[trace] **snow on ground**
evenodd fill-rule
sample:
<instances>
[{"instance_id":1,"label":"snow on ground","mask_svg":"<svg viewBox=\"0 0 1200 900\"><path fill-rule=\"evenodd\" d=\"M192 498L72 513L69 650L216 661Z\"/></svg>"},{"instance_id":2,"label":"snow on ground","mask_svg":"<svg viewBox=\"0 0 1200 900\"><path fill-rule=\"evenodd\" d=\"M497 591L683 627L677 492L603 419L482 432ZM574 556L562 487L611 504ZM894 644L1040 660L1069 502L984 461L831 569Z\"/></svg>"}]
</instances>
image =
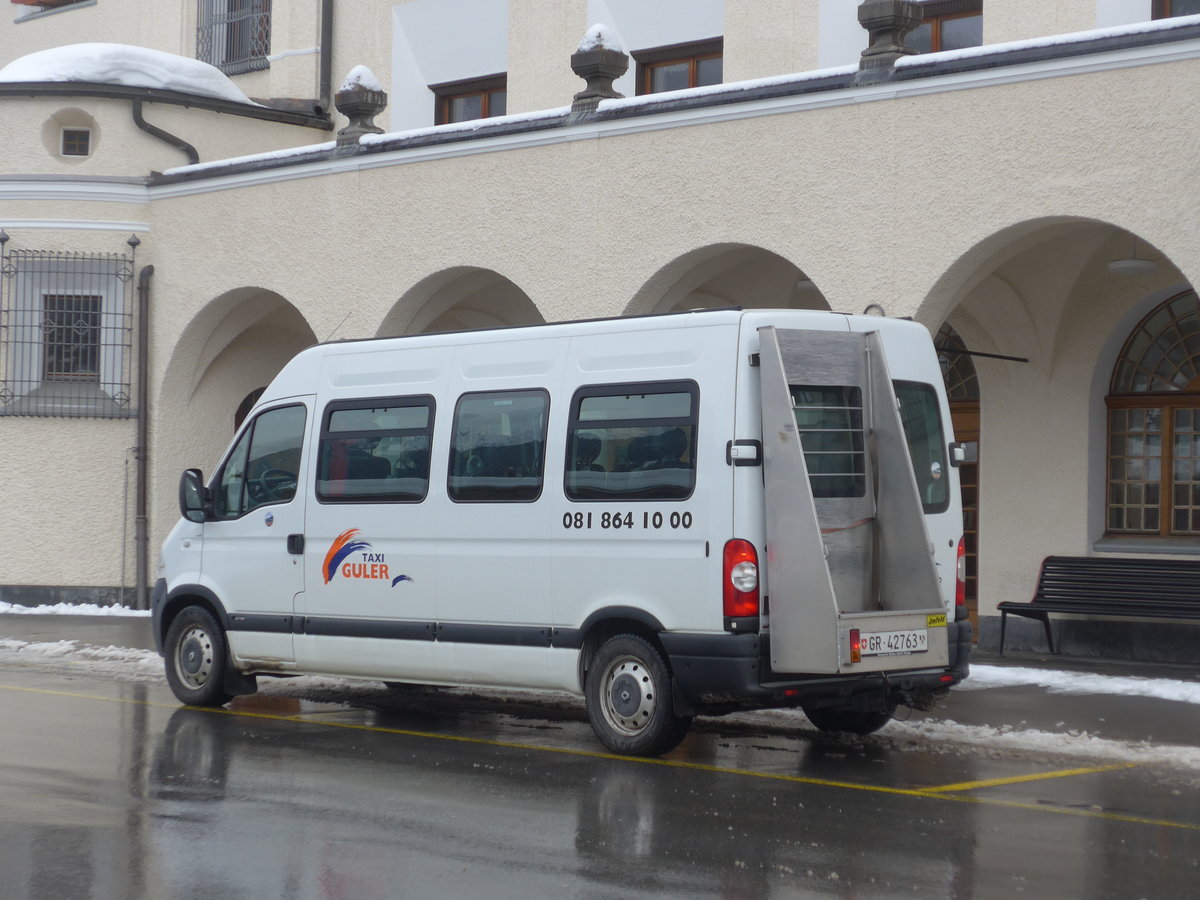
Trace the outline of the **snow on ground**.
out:
<instances>
[{"instance_id":1,"label":"snow on ground","mask_svg":"<svg viewBox=\"0 0 1200 900\"><path fill-rule=\"evenodd\" d=\"M135 610L119 606L103 606L95 604L82 604L64 603L31 607L0 602L0 614L57 615L120 616L145 617L150 616L150 611Z\"/></svg>"},{"instance_id":2,"label":"snow on ground","mask_svg":"<svg viewBox=\"0 0 1200 900\"><path fill-rule=\"evenodd\" d=\"M146 48L114 43L94 42L68 45L34 52L14 60L0 70L0 82L29 83L52 82L76 82L109 84L169 90L257 106L219 69L202 61Z\"/></svg>"},{"instance_id":3,"label":"snow on ground","mask_svg":"<svg viewBox=\"0 0 1200 900\"><path fill-rule=\"evenodd\" d=\"M1071 757L1103 763L1126 762L1200 772L1200 748L1147 742L1108 739L1083 732L1051 732L1005 725L999 727L959 724L952 719L929 718L893 721L868 739L875 745L902 751L971 752L997 756L1035 753ZM163 680L163 660L151 650L83 645L76 641L39 642L0 638L0 663L158 684ZM980 665L972 667L971 690L1035 684L1056 693L1083 694L1108 693L1200 704L1200 685L1161 679L1108 676L1040 669ZM384 687L373 682L313 676L284 679L260 679L260 693L335 701L370 690L386 696ZM814 728L799 710L774 710L734 714L720 721L795 733L813 732ZM579 700L563 695L481 689L448 690L466 696L528 701L549 711L556 707L579 706Z\"/></svg>"}]
</instances>

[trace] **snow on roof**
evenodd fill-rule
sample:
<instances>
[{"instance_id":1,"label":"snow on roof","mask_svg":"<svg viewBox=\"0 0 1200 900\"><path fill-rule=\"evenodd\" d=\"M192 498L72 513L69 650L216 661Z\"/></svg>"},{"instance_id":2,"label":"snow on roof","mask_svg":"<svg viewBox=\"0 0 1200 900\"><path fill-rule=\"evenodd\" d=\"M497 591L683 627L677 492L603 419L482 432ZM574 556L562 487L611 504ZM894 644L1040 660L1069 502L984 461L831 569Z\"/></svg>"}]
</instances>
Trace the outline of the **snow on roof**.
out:
<instances>
[{"instance_id":1,"label":"snow on roof","mask_svg":"<svg viewBox=\"0 0 1200 900\"><path fill-rule=\"evenodd\" d=\"M1191 15L1047 36L1009 42L990 44L940 52L907 56L897 60L896 67L900 68L1001 54L1044 47L1060 46L1109 38L1116 38L1170 30L1200 24L1200 15Z\"/></svg>"},{"instance_id":2,"label":"snow on roof","mask_svg":"<svg viewBox=\"0 0 1200 900\"><path fill-rule=\"evenodd\" d=\"M16 59L0 70L0 82L85 82L169 90L257 106L217 68L201 61L151 49L121 44L96 42L69 45L36 52Z\"/></svg>"}]
</instances>

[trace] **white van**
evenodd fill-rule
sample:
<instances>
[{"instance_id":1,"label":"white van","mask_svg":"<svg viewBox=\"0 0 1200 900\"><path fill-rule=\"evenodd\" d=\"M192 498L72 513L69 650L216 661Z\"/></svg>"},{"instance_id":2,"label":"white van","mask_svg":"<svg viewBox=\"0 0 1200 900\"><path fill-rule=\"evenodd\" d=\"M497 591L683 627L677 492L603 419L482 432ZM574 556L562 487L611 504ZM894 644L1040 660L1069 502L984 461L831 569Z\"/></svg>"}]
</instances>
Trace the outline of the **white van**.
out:
<instances>
[{"instance_id":1,"label":"white van","mask_svg":"<svg viewBox=\"0 0 1200 900\"><path fill-rule=\"evenodd\" d=\"M867 733L884 725L898 704L923 705L966 676L971 635L963 599L962 522L956 462L942 377L927 330L909 321L811 311L730 309L458 333L327 343L300 352L268 387L206 485L198 470L186 470L179 486L183 517L165 541L153 602L155 636L175 696L188 704L217 705L256 688L255 676L312 673L431 685L483 685L570 692L583 697L596 735L613 752L647 755L665 753L682 739L694 715L799 705L819 728Z\"/></svg>"}]
</instances>

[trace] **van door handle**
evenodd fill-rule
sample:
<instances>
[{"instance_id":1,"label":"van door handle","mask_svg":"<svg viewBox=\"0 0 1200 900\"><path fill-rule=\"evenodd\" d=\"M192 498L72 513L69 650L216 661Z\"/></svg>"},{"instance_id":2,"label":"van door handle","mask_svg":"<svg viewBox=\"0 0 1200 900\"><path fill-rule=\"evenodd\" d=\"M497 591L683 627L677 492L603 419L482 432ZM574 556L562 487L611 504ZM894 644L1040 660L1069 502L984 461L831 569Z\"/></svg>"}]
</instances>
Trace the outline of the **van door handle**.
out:
<instances>
[{"instance_id":1,"label":"van door handle","mask_svg":"<svg viewBox=\"0 0 1200 900\"><path fill-rule=\"evenodd\" d=\"M289 554L302 555L304 551L304 535L299 533L287 535L287 550Z\"/></svg>"}]
</instances>

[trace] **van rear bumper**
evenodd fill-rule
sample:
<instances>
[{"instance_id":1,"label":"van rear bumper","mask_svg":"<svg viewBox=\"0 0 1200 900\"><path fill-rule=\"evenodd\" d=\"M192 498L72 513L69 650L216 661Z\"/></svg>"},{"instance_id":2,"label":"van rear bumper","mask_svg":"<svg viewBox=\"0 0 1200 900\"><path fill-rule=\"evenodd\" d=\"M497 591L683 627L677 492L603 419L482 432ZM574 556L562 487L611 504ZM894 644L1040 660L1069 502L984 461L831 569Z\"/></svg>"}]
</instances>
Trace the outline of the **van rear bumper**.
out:
<instances>
[{"instance_id":1,"label":"van rear bumper","mask_svg":"<svg viewBox=\"0 0 1200 900\"><path fill-rule=\"evenodd\" d=\"M773 672L770 667L769 636L756 634L716 635L683 634L666 632L659 635L674 675L677 700L683 700L697 712L720 712L743 708L763 708L801 705L834 697L846 697L865 692L883 692L891 694L926 695L945 690L967 677L972 634L970 621L948 623L948 633L950 665L946 667L909 669L859 674L811 675Z\"/></svg>"}]
</instances>

